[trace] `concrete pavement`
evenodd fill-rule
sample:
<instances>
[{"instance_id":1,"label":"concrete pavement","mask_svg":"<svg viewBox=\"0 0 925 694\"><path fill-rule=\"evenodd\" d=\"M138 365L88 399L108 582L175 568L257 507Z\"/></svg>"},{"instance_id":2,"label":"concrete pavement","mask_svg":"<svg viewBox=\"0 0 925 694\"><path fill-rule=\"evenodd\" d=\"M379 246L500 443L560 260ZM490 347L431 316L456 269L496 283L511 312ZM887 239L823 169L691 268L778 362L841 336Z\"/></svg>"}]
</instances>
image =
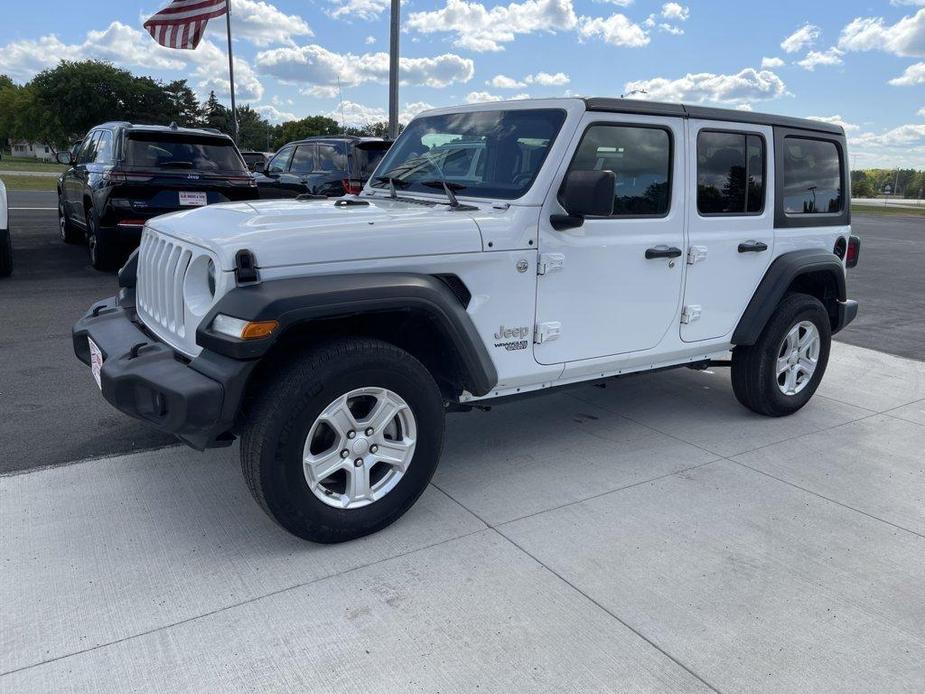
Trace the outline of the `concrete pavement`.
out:
<instances>
[{"instance_id":1,"label":"concrete pavement","mask_svg":"<svg viewBox=\"0 0 925 694\"><path fill-rule=\"evenodd\" d=\"M640 691L919 692L925 685L925 364L837 343L822 387L805 410L787 419L762 418L735 404L725 369L702 373L683 370L622 379L603 389L589 386L449 418L446 451L431 488L403 519L380 534L336 547L306 544L279 530L251 501L238 470L236 448L200 454L179 447L0 477L0 690L39 691L610 692Z\"/></svg>"}]
</instances>

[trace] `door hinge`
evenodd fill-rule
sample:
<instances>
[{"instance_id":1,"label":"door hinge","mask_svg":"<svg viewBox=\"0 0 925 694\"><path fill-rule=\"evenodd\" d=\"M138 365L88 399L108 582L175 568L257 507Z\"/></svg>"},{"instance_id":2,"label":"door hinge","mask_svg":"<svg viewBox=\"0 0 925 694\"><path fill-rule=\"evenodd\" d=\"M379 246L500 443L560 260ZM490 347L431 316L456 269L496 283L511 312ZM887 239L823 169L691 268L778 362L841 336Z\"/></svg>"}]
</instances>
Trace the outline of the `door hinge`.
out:
<instances>
[{"instance_id":1,"label":"door hinge","mask_svg":"<svg viewBox=\"0 0 925 694\"><path fill-rule=\"evenodd\" d=\"M562 254L551 253L549 254L541 254L537 266L537 275L544 275L550 272L562 269L564 265L565 256Z\"/></svg>"},{"instance_id":2,"label":"door hinge","mask_svg":"<svg viewBox=\"0 0 925 694\"><path fill-rule=\"evenodd\" d=\"M689 305L684 307L681 316L680 322L683 324L690 324L700 319L702 311L701 305Z\"/></svg>"},{"instance_id":3,"label":"door hinge","mask_svg":"<svg viewBox=\"0 0 925 694\"><path fill-rule=\"evenodd\" d=\"M688 250L687 259L687 264L692 265L696 264L698 262L705 261L707 257L707 246L690 246Z\"/></svg>"},{"instance_id":4,"label":"door hinge","mask_svg":"<svg viewBox=\"0 0 925 694\"><path fill-rule=\"evenodd\" d=\"M561 322L546 322L544 323L540 323L535 326L534 337L534 343L539 344L557 339L560 335L561 329Z\"/></svg>"}]
</instances>

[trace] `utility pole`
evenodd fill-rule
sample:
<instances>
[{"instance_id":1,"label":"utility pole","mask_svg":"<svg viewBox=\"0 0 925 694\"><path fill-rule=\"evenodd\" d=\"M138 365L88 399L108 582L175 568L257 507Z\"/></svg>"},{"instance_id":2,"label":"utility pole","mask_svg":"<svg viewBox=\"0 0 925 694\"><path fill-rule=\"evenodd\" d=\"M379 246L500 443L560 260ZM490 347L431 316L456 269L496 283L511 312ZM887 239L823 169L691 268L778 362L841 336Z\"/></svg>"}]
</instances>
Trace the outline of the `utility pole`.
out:
<instances>
[{"instance_id":1,"label":"utility pole","mask_svg":"<svg viewBox=\"0 0 925 694\"><path fill-rule=\"evenodd\" d=\"M394 140L398 135L398 109L399 67L399 42L400 20L400 0L391 0L390 35L389 95L389 121L388 134L390 139Z\"/></svg>"}]
</instances>

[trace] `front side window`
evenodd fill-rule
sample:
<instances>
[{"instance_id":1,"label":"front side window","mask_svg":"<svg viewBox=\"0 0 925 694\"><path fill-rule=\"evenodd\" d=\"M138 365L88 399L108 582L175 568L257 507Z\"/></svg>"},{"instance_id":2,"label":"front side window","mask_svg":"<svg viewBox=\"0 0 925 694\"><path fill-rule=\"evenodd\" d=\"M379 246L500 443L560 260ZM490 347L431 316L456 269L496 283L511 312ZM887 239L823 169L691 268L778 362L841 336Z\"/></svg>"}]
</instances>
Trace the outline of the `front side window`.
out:
<instances>
[{"instance_id":1,"label":"front side window","mask_svg":"<svg viewBox=\"0 0 925 694\"><path fill-rule=\"evenodd\" d=\"M99 138L99 132L96 131L89 134L84 140L77 158L77 163L82 164L93 162L95 158L96 148L96 144Z\"/></svg>"},{"instance_id":2,"label":"front side window","mask_svg":"<svg viewBox=\"0 0 925 694\"><path fill-rule=\"evenodd\" d=\"M284 147L272 158L267 167L267 171L270 173L283 173L288 169L289 161L292 156L295 149L294 145L288 145Z\"/></svg>"},{"instance_id":3,"label":"front side window","mask_svg":"<svg viewBox=\"0 0 925 694\"><path fill-rule=\"evenodd\" d=\"M843 208L841 158L837 147L833 142L788 136L783 140L783 186L784 212L793 215L827 213L840 213Z\"/></svg>"},{"instance_id":4,"label":"front side window","mask_svg":"<svg viewBox=\"0 0 925 694\"><path fill-rule=\"evenodd\" d=\"M586 130L569 170L588 170L613 171L615 175L614 206L614 216L662 216L668 213L670 205L671 137L663 128L623 125L593 125Z\"/></svg>"},{"instance_id":5,"label":"front side window","mask_svg":"<svg viewBox=\"0 0 925 694\"><path fill-rule=\"evenodd\" d=\"M559 109L519 109L467 112L421 117L412 121L388 152L378 168L372 186L379 188L388 188L390 178L397 189L431 193L441 188L443 178L464 196L510 199L519 198L527 192L538 174L565 119L565 112Z\"/></svg>"},{"instance_id":6,"label":"front side window","mask_svg":"<svg viewBox=\"0 0 925 694\"><path fill-rule=\"evenodd\" d=\"M704 215L739 215L760 213L764 207L765 154L764 141L761 137L752 134L704 131L699 134L697 147L698 167L697 173L698 191L697 199L699 212Z\"/></svg>"}]
</instances>

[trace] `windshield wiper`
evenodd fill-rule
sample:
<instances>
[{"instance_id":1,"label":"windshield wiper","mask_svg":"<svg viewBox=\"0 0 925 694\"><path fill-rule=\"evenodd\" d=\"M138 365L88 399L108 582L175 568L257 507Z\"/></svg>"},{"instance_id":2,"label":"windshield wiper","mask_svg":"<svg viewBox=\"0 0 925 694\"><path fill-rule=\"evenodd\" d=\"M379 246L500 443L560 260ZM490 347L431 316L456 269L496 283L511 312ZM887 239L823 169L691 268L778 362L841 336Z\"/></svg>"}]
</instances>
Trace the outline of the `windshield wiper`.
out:
<instances>
[{"instance_id":1,"label":"windshield wiper","mask_svg":"<svg viewBox=\"0 0 925 694\"><path fill-rule=\"evenodd\" d=\"M393 199L397 198L396 187L403 188L409 186L408 182L400 179L396 179L392 176L384 175L375 177L375 181L389 184L390 196Z\"/></svg>"},{"instance_id":2,"label":"windshield wiper","mask_svg":"<svg viewBox=\"0 0 925 694\"><path fill-rule=\"evenodd\" d=\"M432 180L420 181L421 185L432 188L443 189L448 197L450 206L454 208L460 207L460 204L454 192L458 190L465 190L467 186L457 183L448 182L444 179L439 180Z\"/></svg>"}]
</instances>

